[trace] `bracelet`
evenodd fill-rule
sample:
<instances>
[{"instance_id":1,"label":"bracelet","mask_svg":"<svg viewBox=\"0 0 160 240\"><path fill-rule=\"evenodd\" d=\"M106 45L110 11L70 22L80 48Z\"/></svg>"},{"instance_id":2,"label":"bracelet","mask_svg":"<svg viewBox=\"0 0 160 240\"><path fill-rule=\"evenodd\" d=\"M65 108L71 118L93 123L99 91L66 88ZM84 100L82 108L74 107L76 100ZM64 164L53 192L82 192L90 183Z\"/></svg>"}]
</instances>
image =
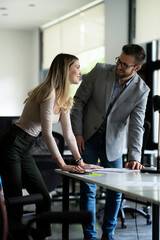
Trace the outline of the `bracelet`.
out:
<instances>
[{"instance_id":1,"label":"bracelet","mask_svg":"<svg viewBox=\"0 0 160 240\"><path fill-rule=\"evenodd\" d=\"M81 156L80 158L74 161L77 163L81 160L83 160Z\"/></svg>"}]
</instances>

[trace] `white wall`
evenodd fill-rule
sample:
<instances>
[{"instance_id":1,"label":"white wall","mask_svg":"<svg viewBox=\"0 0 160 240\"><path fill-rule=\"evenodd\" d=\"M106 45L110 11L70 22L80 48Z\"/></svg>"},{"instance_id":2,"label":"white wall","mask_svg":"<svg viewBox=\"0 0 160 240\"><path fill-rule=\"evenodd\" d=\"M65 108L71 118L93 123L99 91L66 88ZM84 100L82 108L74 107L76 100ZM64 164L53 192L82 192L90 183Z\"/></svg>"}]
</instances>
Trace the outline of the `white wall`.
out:
<instances>
[{"instance_id":1,"label":"white wall","mask_svg":"<svg viewBox=\"0 0 160 240\"><path fill-rule=\"evenodd\" d=\"M18 31L0 30L0 116L17 116L21 114L23 106L23 102L27 95L28 91L35 87L39 82L39 34L38 30L34 31Z\"/></svg>"},{"instance_id":2,"label":"white wall","mask_svg":"<svg viewBox=\"0 0 160 240\"><path fill-rule=\"evenodd\" d=\"M119 56L121 54L121 50L123 45L128 44L128 36L129 16L129 11L128 0L105 0L105 10L106 16L105 14L106 20L105 18L106 36L105 43L106 51L105 56L106 54L106 63L109 63L114 64L115 62L115 57Z\"/></svg>"}]
</instances>

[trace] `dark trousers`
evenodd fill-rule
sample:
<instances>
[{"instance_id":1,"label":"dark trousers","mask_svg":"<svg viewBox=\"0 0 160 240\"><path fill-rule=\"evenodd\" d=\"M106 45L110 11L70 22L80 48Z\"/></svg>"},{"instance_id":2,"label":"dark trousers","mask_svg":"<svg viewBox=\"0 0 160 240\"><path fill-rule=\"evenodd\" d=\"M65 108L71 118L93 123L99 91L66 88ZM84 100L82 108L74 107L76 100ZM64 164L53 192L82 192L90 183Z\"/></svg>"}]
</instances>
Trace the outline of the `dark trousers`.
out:
<instances>
[{"instance_id":1,"label":"dark trousers","mask_svg":"<svg viewBox=\"0 0 160 240\"><path fill-rule=\"evenodd\" d=\"M51 200L47 189L43 179L32 156L32 151L35 144L36 138L26 133L20 128L13 124L8 131L0 138L0 171L2 182L5 200L6 200L10 197L22 196L22 189L24 188L31 194L39 193L43 195L43 203L36 204L36 209L37 215L44 211L51 211ZM22 206L15 206L7 205L7 212L9 221L21 222L23 211ZM49 236L51 234L50 229L50 224L43 223L42 225L37 223L37 228L38 228L44 231L45 236Z\"/></svg>"}]
</instances>

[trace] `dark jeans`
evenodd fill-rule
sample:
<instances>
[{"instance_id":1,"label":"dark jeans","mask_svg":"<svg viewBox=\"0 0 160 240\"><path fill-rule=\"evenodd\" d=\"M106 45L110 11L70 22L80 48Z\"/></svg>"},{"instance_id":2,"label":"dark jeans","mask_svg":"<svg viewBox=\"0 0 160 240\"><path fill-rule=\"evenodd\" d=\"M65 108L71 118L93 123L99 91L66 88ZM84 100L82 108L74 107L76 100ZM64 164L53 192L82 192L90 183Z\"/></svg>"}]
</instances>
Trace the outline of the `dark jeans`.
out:
<instances>
[{"instance_id":1,"label":"dark jeans","mask_svg":"<svg viewBox=\"0 0 160 240\"><path fill-rule=\"evenodd\" d=\"M97 165L98 163L98 159L100 159L101 166L102 166L106 168L122 168L122 157L111 162L109 162L106 156L105 136L97 136L95 133L89 140L85 142L85 149L83 153L83 159L85 163L93 164ZM97 189L96 185L91 183L81 181L80 184L81 189L80 190L81 195L80 200L80 209L83 210L87 210L92 212L92 222L89 224L83 224L84 239L92 239L97 240L96 235L97 233L95 228L96 216L96 204L95 200L96 194L96 189ZM121 201L121 198L122 194L108 189L106 191L106 201L104 211L104 215L102 228L103 232L106 236L111 237L114 235L114 231L116 227L117 223L117 217Z\"/></svg>"},{"instance_id":2,"label":"dark jeans","mask_svg":"<svg viewBox=\"0 0 160 240\"><path fill-rule=\"evenodd\" d=\"M0 139L0 150L1 154L0 167L0 173L2 178L2 182L5 200L6 200L10 197L22 196L22 188L24 188L31 194L39 193L43 195L43 203L36 204L36 211L38 215L44 211L51 211L51 200L47 189L43 179L32 156L32 151L35 144L36 138L26 133L20 128L13 124L9 129ZM11 222L15 221L20 223L22 218L23 210L22 206L9 206L7 203L7 210L8 218ZM44 231L45 236L49 236L51 234L50 229L50 224L44 224L46 223L41 224L37 223L37 228L38 228Z\"/></svg>"}]
</instances>

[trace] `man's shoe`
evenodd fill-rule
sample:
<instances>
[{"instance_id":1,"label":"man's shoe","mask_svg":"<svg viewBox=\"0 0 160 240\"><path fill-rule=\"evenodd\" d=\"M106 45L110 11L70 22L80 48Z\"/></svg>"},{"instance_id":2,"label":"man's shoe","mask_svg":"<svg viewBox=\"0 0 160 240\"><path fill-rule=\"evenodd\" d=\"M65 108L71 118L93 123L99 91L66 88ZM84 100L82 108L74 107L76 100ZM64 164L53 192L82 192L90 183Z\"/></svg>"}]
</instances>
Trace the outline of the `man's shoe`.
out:
<instances>
[{"instance_id":1,"label":"man's shoe","mask_svg":"<svg viewBox=\"0 0 160 240\"><path fill-rule=\"evenodd\" d=\"M112 236L110 237L104 234L103 234L101 238L101 240L117 240Z\"/></svg>"}]
</instances>

